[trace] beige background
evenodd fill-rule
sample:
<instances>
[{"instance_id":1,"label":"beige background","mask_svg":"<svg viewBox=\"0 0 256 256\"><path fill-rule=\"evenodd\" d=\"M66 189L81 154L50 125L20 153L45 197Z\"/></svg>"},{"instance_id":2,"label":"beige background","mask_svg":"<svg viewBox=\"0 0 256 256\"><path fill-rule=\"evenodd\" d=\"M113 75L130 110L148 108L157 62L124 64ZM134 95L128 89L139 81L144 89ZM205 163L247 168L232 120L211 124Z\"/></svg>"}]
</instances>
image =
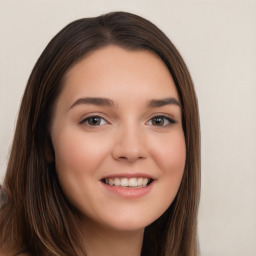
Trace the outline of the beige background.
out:
<instances>
[{"instance_id":1,"label":"beige background","mask_svg":"<svg viewBox=\"0 0 256 256\"><path fill-rule=\"evenodd\" d=\"M0 182L4 175L21 97L28 77L37 58L51 38L66 24L78 18L98 15L110 11L121 10L133 12L143 16L158 25L171 39L183 55L193 77L200 104L202 137L202 193L199 220L199 233L201 252L201 256L256 256L256 113L256 1L197 0L179 0L175 1L167 0L131 0L127 1L115 0L44 0L0 0Z\"/></svg>"}]
</instances>

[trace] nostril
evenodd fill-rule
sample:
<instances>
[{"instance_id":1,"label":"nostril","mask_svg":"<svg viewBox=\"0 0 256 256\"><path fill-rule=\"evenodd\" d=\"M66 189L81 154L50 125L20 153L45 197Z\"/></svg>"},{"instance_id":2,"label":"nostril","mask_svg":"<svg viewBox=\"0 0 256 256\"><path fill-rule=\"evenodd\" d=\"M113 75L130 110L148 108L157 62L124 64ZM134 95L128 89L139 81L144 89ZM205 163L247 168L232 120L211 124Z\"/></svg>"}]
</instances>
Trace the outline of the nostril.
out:
<instances>
[{"instance_id":1,"label":"nostril","mask_svg":"<svg viewBox=\"0 0 256 256\"><path fill-rule=\"evenodd\" d=\"M139 138L137 138L129 136L122 136L116 143L113 148L112 155L114 159L118 160L135 161L139 159L147 158L148 153L147 148L145 142L141 142Z\"/></svg>"}]
</instances>

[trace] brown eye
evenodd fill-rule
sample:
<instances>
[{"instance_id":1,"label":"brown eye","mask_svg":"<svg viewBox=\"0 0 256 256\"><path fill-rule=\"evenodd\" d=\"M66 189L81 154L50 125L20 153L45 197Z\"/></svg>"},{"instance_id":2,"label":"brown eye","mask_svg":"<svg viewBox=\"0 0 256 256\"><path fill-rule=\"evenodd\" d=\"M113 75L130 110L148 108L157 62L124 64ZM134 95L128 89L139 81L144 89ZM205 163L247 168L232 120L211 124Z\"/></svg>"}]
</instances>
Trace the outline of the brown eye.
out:
<instances>
[{"instance_id":1,"label":"brown eye","mask_svg":"<svg viewBox=\"0 0 256 256\"><path fill-rule=\"evenodd\" d=\"M166 126L170 124L170 123L174 123L176 122L172 119L168 117L162 116L156 116L152 118L149 122L150 125L157 126Z\"/></svg>"},{"instance_id":2,"label":"brown eye","mask_svg":"<svg viewBox=\"0 0 256 256\"><path fill-rule=\"evenodd\" d=\"M99 116L90 116L92 117L88 117L81 121L83 122L80 122L90 126L98 126L103 125L107 123L106 120Z\"/></svg>"}]
</instances>

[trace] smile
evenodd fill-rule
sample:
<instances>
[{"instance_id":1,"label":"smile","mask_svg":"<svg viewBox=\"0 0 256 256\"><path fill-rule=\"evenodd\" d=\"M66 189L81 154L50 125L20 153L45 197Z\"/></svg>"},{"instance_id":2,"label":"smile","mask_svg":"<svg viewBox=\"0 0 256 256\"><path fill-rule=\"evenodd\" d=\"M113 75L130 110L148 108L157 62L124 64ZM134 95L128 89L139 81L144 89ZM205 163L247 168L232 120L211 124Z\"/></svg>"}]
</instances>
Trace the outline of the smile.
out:
<instances>
[{"instance_id":1,"label":"smile","mask_svg":"<svg viewBox=\"0 0 256 256\"><path fill-rule=\"evenodd\" d=\"M105 184L113 186L136 188L140 188L148 186L153 180L153 179L142 177L134 177L130 178L126 177L114 177L110 178L106 178L102 180Z\"/></svg>"}]
</instances>

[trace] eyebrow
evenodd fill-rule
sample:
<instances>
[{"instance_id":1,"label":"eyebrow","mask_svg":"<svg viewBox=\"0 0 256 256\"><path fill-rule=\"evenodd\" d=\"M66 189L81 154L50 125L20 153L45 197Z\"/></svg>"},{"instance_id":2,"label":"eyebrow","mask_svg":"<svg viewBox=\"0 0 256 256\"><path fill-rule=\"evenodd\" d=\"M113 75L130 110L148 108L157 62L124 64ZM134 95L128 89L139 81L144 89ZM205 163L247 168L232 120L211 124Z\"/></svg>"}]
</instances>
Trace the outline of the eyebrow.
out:
<instances>
[{"instance_id":1,"label":"eyebrow","mask_svg":"<svg viewBox=\"0 0 256 256\"><path fill-rule=\"evenodd\" d=\"M85 104L90 104L99 106L114 107L118 105L116 104L115 104L113 100L107 98L93 97L87 97L83 98L80 98L73 103L70 108L70 109L78 105ZM157 99L153 99L147 102L147 107L150 108L155 108L167 105L175 105L181 107L181 106L180 102L176 99L171 97L172 98Z\"/></svg>"},{"instance_id":2,"label":"eyebrow","mask_svg":"<svg viewBox=\"0 0 256 256\"><path fill-rule=\"evenodd\" d=\"M71 105L70 109L74 107L75 106L82 104L90 104L100 106L114 107L115 105L115 104L111 99L105 98L91 97L88 97L84 98L80 98L77 100Z\"/></svg>"},{"instance_id":3,"label":"eyebrow","mask_svg":"<svg viewBox=\"0 0 256 256\"><path fill-rule=\"evenodd\" d=\"M180 107L181 107L181 105L179 101L175 98L170 97L172 98L157 99L153 99L148 102L147 107L154 108L163 106L168 105L176 105Z\"/></svg>"}]
</instances>

